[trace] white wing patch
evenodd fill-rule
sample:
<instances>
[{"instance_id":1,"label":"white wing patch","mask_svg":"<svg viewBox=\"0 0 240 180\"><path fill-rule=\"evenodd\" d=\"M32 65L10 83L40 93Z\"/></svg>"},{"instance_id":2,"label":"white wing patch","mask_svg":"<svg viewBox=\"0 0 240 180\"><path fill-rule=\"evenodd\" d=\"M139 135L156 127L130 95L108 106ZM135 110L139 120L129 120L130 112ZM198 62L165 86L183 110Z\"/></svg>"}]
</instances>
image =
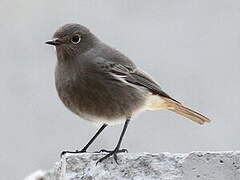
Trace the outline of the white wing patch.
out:
<instances>
[{"instance_id":1,"label":"white wing patch","mask_svg":"<svg viewBox=\"0 0 240 180\"><path fill-rule=\"evenodd\" d=\"M127 81L126 81L125 77L126 79L127 75L120 75L112 73L110 73L113 77L122 82L129 86L131 86L139 90L143 90L146 91L147 90L148 92L147 88L143 87L144 86L139 86L131 83Z\"/></svg>"}]
</instances>

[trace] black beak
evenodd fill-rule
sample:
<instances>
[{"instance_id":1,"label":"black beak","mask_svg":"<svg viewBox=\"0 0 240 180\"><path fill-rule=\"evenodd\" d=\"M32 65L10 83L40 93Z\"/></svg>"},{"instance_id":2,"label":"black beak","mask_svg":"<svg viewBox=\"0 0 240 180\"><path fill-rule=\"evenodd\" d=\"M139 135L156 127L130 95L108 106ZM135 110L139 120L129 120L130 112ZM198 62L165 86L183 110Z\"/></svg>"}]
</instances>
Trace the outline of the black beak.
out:
<instances>
[{"instance_id":1,"label":"black beak","mask_svg":"<svg viewBox=\"0 0 240 180\"><path fill-rule=\"evenodd\" d=\"M57 46L57 45L61 45L63 42L57 38L55 39L44 42L47 44Z\"/></svg>"}]
</instances>

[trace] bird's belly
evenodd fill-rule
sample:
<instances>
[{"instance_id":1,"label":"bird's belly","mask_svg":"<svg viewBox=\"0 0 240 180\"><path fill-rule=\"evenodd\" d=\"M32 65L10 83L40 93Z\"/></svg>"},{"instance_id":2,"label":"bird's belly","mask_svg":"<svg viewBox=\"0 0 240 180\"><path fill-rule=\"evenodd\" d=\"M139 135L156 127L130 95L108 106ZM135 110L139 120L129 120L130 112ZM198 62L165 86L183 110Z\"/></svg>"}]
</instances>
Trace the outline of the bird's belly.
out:
<instances>
[{"instance_id":1,"label":"bird's belly","mask_svg":"<svg viewBox=\"0 0 240 180\"><path fill-rule=\"evenodd\" d=\"M98 88L74 87L69 87L69 86L57 88L59 96L65 105L67 107L73 112L82 118L90 121L97 124L101 124L105 123L110 125L123 122L126 118L131 116L135 113L139 111L144 107L146 100L147 93L143 90L139 89L129 86L119 86L115 83L115 87L109 88L99 86Z\"/></svg>"}]
</instances>

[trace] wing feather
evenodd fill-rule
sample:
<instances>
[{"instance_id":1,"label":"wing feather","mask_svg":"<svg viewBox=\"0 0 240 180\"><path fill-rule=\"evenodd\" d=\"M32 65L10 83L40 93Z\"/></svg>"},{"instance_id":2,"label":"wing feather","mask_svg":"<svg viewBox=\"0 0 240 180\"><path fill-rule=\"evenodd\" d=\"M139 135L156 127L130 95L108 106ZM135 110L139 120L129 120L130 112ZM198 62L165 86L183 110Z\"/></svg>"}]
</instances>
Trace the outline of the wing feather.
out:
<instances>
[{"instance_id":1,"label":"wing feather","mask_svg":"<svg viewBox=\"0 0 240 180\"><path fill-rule=\"evenodd\" d=\"M128 67L121 64L120 64L105 60L106 59L101 59L101 62L98 61L100 66L100 68L106 72L111 73L119 77L120 78L124 78L124 80L135 85L141 86L146 88L151 92L154 94L158 94L159 95L173 100L176 102L178 102L162 90L161 89L161 88L151 77L142 71L136 68Z\"/></svg>"}]
</instances>

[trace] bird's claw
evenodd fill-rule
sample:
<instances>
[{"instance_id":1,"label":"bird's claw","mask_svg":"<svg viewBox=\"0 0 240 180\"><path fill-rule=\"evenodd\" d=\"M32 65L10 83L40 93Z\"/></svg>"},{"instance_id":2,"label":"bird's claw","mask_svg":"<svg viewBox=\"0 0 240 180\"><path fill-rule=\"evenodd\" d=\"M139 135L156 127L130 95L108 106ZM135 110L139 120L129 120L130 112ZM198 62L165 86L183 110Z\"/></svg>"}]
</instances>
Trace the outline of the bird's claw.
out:
<instances>
[{"instance_id":1,"label":"bird's claw","mask_svg":"<svg viewBox=\"0 0 240 180\"><path fill-rule=\"evenodd\" d=\"M62 151L60 155L61 158L67 153L75 154L80 153L86 153L86 150L79 150L81 151L77 150L75 151Z\"/></svg>"},{"instance_id":2,"label":"bird's claw","mask_svg":"<svg viewBox=\"0 0 240 180\"><path fill-rule=\"evenodd\" d=\"M104 152L109 153L97 161L96 165L99 163L103 162L104 160L112 156L113 156L114 159L117 164L119 164L118 161L118 159L117 154L120 153L124 153L129 151L126 149L120 149L120 150L117 148L116 148L112 151L111 151L103 149L98 152Z\"/></svg>"},{"instance_id":3,"label":"bird's claw","mask_svg":"<svg viewBox=\"0 0 240 180\"><path fill-rule=\"evenodd\" d=\"M102 149L98 151L96 151L96 153L100 153L105 152L106 153L110 153L113 151ZM126 149L122 149L118 150L118 153L128 153L128 150Z\"/></svg>"}]
</instances>

